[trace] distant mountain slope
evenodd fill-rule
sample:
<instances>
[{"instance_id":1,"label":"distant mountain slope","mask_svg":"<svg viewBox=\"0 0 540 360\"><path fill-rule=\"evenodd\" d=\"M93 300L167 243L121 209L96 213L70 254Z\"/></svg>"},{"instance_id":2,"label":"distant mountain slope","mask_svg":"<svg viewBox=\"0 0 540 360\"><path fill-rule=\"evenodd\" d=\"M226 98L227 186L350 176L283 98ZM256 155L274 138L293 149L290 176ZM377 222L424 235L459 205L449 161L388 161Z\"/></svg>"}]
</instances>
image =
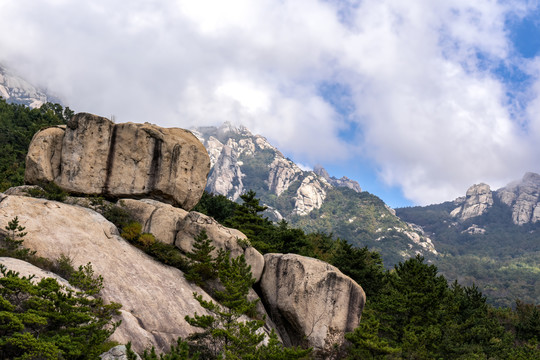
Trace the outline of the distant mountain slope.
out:
<instances>
[{"instance_id":1,"label":"distant mountain slope","mask_svg":"<svg viewBox=\"0 0 540 360\"><path fill-rule=\"evenodd\" d=\"M534 303L540 304L540 175L528 172L522 179L495 191L485 184L472 185L464 197L437 205L396 209L397 215L404 220L420 225L435 242L439 251L442 255L437 261L440 270L448 279L456 279L467 284L476 283L484 293L498 305L512 305L515 298Z\"/></svg>"},{"instance_id":2,"label":"distant mountain slope","mask_svg":"<svg viewBox=\"0 0 540 360\"><path fill-rule=\"evenodd\" d=\"M22 78L14 74L8 69L0 64L0 96L5 99L9 103L14 103L28 106L32 108L37 108L46 103L51 102L55 103L59 101L49 95L43 90L37 88Z\"/></svg>"},{"instance_id":3,"label":"distant mountain slope","mask_svg":"<svg viewBox=\"0 0 540 360\"><path fill-rule=\"evenodd\" d=\"M241 194L249 190L254 190L265 205L269 206L268 217L274 220L285 219L291 224L309 231L322 231L336 235L359 247L366 246L381 253L386 266L390 267L394 264L417 254L437 254L430 239L424 236L419 228L415 228L400 220L388 206L376 196L362 191L358 183L345 177L338 179L332 177L320 166L313 171L304 171L260 135L254 135L245 127L235 127L228 123L218 127L201 127L193 130L206 147L211 159L212 168L207 183L207 191L226 196L235 202Z\"/></svg>"}]
</instances>

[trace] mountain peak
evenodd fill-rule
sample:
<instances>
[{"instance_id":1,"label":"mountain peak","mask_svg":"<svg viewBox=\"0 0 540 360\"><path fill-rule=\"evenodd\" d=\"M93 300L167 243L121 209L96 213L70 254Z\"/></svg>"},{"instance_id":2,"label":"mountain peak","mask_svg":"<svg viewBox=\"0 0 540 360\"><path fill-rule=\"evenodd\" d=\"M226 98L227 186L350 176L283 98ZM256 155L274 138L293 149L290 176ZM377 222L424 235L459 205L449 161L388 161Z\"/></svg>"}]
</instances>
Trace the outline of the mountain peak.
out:
<instances>
[{"instance_id":1,"label":"mountain peak","mask_svg":"<svg viewBox=\"0 0 540 360\"><path fill-rule=\"evenodd\" d=\"M10 70L0 64L0 96L10 103L25 105L34 108L39 107L45 103L50 101L57 102L44 91L32 85L27 81L11 72Z\"/></svg>"}]
</instances>

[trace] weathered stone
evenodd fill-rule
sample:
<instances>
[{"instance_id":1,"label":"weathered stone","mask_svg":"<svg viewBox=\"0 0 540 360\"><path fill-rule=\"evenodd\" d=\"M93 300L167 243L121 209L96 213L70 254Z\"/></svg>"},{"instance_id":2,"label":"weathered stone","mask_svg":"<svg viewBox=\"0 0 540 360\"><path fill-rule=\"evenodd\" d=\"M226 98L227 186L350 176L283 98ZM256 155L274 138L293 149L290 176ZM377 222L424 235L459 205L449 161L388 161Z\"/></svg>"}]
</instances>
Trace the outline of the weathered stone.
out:
<instances>
[{"instance_id":1,"label":"weathered stone","mask_svg":"<svg viewBox=\"0 0 540 360\"><path fill-rule=\"evenodd\" d=\"M151 233L161 242L169 244L174 244L178 231L180 230L183 219L187 216L188 212L182 209L157 201L150 199L137 200L131 199L123 199L117 202L119 206L129 212L134 219L143 225L143 232Z\"/></svg>"},{"instance_id":2,"label":"weathered stone","mask_svg":"<svg viewBox=\"0 0 540 360\"><path fill-rule=\"evenodd\" d=\"M25 182L31 184L37 184L40 182L49 182L53 181L60 175L61 167L61 162L62 144L65 132L65 126L58 126L44 129L34 134L27 154L26 161Z\"/></svg>"},{"instance_id":3,"label":"weathered stone","mask_svg":"<svg viewBox=\"0 0 540 360\"><path fill-rule=\"evenodd\" d=\"M484 214L493 204L493 199L491 190L488 184L480 183L482 184L476 184L470 187L467 192L465 201L450 213L451 217L456 217L463 221Z\"/></svg>"},{"instance_id":4,"label":"weathered stone","mask_svg":"<svg viewBox=\"0 0 540 360\"><path fill-rule=\"evenodd\" d=\"M37 251L37 255L55 260L63 254L69 257L76 267L91 262L95 273L104 276L104 287L101 294L106 302L117 302L123 305L120 317L122 323L110 339L123 343L132 342L135 351L140 351L149 346L154 346L160 351L167 350L171 344L175 344L178 337L184 338L197 330L189 325L184 319L185 315L208 314L193 297L193 292L202 293L206 300L210 299L204 291L186 281L181 270L161 264L128 243L118 235L116 227L97 213L89 209L42 199L2 195L0 199L0 228L4 228L14 217L18 216L20 224L26 228L25 246Z\"/></svg>"},{"instance_id":5,"label":"weathered stone","mask_svg":"<svg viewBox=\"0 0 540 360\"><path fill-rule=\"evenodd\" d=\"M62 142L59 174L54 174L54 169L58 168L57 163L49 161L47 155L28 162L27 171L27 183L53 180L61 187L69 192L94 195L104 195L114 197L150 197L175 204L189 211L199 201L205 186L210 164L208 155L202 144L188 131L176 128L162 128L149 124L135 124L131 123L115 124L106 118L84 113L75 115L68 123ZM45 136L38 133L35 139L37 143L30 146L32 154L40 151Z\"/></svg>"},{"instance_id":6,"label":"weathered stone","mask_svg":"<svg viewBox=\"0 0 540 360\"><path fill-rule=\"evenodd\" d=\"M270 191L279 196L286 190L287 190L292 183L300 179L303 173L303 171L291 161L288 160L280 156L276 156L272 163L270 164L269 169L268 186Z\"/></svg>"},{"instance_id":7,"label":"weathered stone","mask_svg":"<svg viewBox=\"0 0 540 360\"><path fill-rule=\"evenodd\" d=\"M335 344L340 344L344 342L344 334L353 330L358 326L365 301L365 294L362 288L350 278L344 275L335 267L319 260L292 254L265 254L265 268L260 282L261 296L270 315L279 330L285 345L305 345L312 346L319 351L329 350Z\"/></svg>"},{"instance_id":8,"label":"weathered stone","mask_svg":"<svg viewBox=\"0 0 540 360\"><path fill-rule=\"evenodd\" d=\"M357 181L352 180L345 176L339 179L330 176L326 170L320 165L315 165L313 172L319 176L323 178L330 184L335 187L346 187L351 189L357 192L362 192L361 188Z\"/></svg>"},{"instance_id":9,"label":"weathered stone","mask_svg":"<svg viewBox=\"0 0 540 360\"><path fill-rule=\"evenodd\" d=\"M296 193L295 200L295 206L294 213L301 215L307 215L313 210L321 207L326 197L326 192L325 188L329 186L323 178L321 183L314 174L306 176L302 182Z\"/></svg>"},{"instance_id":10,"label":"weathered stone","mask_svg":"<svg viewBox=\"0 0 540 360\"><path fill-rule=\"evenodd\" d=\"M240 168L236 154L230 146L224 145L222 148L221 153L212 170L208 179L208 185L207 189L210 193L219 194L226 196L234 201L239 198L243 191L243 186L242 179L243 175Z\"/></svg>"},{"instance_id":11,"label":"weathered stone","mask_svg":"<svg viewBox=\"0 0 540 360\"><path fill-rule=\"evenodd\" d=\"M119 345L112 348L107 352L100 355L100 359L103 360L128 360L126 345ZM141 360L140 356L136 354L136 360Z\"/></svg>"},{"instance_id":12,"label":"weathered stone","mask_svg":"<svg viewBox=\"0 0 540 360\"><path fill-rule=\"evenodd\" d=\"M23 186L12 187L8 189L3 193L6 195L29 196L31 196L30 193L32 191L43 191L43 190L40 186L36 185L21 185Z\"/></svg>"},{"instance_id":13,"label":"weathered stone","mask_svg":"<svg viewBox=\"0 0 540 360\"><path fill-rule=\"evenodd\" d=\"M540 220L540 210L539 206L540 196L540 175L533 173L526 173L521 181L510 183L506 187L499 189L496 193L500 201L512 208L512 219L515 225L522 225L530 222L534 223Z\"/></svg>"},{"instance_id":14,"label":"weathered stone","mask_svg":"<svg viewBox=\"0 0 540 360\"><path fill-rule=\"evenodd\" d=\"M256 250L247 244L247 238L241 231L234 229L225 227L212 218L197 212L191 212L179 223L179 229L175 243L178 248L185 252L191 252L193 249L194 238L198 236L202 230L206 230L208 236L216 248L213 255L217 255L217 250L220 249L230 251L232 257L245 256L247 264L251 266L251 271L254 278L259 282L264 266L264 257Z\"/></svg>"},{"instance_id":15,"label":"weathered stone","mask_svg":"<svg viewBox=\"0 0 540 360\"><path fill-rule=\"evenodd\" d=\"M58 283L68 289L76 290L71 286L67 280L54 273L44 270L36 266L25 261L13 258L7 257L0 257L0 264L3 264L8 270L12 270L18 272L21 277L28 277L34 275L32 281L36 283L45 278L51 278L55 279ZM0 277L2 276L0 273Z\"/></svg>"}]
</instances>

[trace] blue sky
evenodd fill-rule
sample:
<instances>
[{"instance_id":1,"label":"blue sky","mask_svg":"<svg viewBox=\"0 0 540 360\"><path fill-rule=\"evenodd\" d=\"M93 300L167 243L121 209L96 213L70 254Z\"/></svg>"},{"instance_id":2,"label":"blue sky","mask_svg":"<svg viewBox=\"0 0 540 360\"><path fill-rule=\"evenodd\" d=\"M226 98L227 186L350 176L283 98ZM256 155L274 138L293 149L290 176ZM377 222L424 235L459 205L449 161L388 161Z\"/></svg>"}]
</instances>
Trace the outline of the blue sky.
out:
<instances>
[{"instance_id":1,"label":"blue sky","mask_svg":"<svg viewBox=\"0 0 540 360\"><path fill-rule=\"evenodd\" d=\"M398 0L227 0L131 0L95 0L87 3L64 0L3 0L0 4L0 62L33 83L52 91L74 110L115 117L117 121L151 122L164 126L218 125L225 121L243 125L265 136L288 157L308 168L321 163L334 177L349 176L393 207L440 202L464 195L470 185L484 181L496 189L520 177L527 171L540 172L540 30L538 1L448 0L416 0L405 2Z\"/></svg>"}]
</instances>

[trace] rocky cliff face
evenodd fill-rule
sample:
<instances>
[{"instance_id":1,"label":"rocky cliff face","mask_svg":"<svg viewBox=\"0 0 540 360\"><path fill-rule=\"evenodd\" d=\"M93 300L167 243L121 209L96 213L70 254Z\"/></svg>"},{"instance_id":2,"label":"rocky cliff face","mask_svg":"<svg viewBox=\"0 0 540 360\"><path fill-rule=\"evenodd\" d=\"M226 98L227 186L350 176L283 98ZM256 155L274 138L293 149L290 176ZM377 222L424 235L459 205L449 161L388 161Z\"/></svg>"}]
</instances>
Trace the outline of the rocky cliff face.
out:
<instances>
[{"instance_id":1,"label":"rocky cliff face","mask_svg":"<svg viewBox=\"0 0 540 360\"><path fill-rule=\"evenodd\" d=\"M459 198L453 202L458 206L449 214L462 221L483 215L494 205L494 196L503 204L511 208L512 212L512 220L514 224L519 225L530 223L537 223L540 219L540 175L533 173L526 173L522 180L514 182L493 192L487 184L480 184L471 186L468 190L465 197Z\"/></svg>"},{"instance_id":2,"label":"rocky cliff face","mask_svg":"<svg viewBox=\"0 0 540 360\"><path fill-rule=\"evenodd\" d=\"M204 189L210 165L208 154L200 142L188 131L176 128L167 129L149 124L116 124L105 118L89 114L82 113L74 116L65 127L49 128L39 132L34 136L27 155L25 182L31 184L38 184L42 182L54 182L67 191L80 194L103 195L111 197L151 197L178 205L188 210L197 204Z\"/></svg>"},{"instance_id":3,"label":"rocky cliff face","mask_svg":"<svg viewBox=\"0 0 540 360\"><path fill-rule=\"evenodd\" d=\"M461 220L466 220L484 214L493 204L493 196L489 185L482 183L480 184L471 186L468 190L465 198L461 198L455 201L459 206L452 211L450 215Z\"/></svg>"},{"instance_id":4,"label":"rocky cliff face","mask_svg":"<svg viewBox=\"0 0 540 360\"><path fill-rule=\"evenodd\" d=\"M245 127L234 127L228 122L219 127L206 127L194 129L194 133L204 144L212 161L212 168L207 185L207 190L211 193L225 195L235 202L243 192L252 189L257 191L259 197L277 213L275 218L282 218L291 215L307 215L314 209L320 208L326 196L328 189L338 186L347 187L360 193L361 189L357 182L344 178L338 179L331 177L322 167L318 167L316 171L304 171L292 161L288 159L262 136L253 134ZM279 209L267 200L272 196L280 196L288 191L294 199L294 205L292 209ZM259 188L253 189L253 181L255 177L259 178Z\"/></svg>"},{"instance_id":5,"label":"rocky cliff face","mask_svg":"<svg viewBox=\"0 0 540 360\"><path fill-rule=\"evenodd\" d=\"M501 202L512 208L512 219L515 224L520 225L528 223L535 223L540 220L540 175L533 173L526 173L521 181L512 183L503 188L497 190L496 194Z\"/></svg>"},{"instance_id":6,"label":"rocky cliff face","mask_svg":"<svg viewBox=\"0 0 540 360\"><path fill-rule=\"evenodd\" d=\"M47 102L57 102L57 99L52 98L44 91L35 87L20 77L14 74L0 64L0 96L10 103L20 104L35 108L39 107Z\"/></svg>"}]
</instances>

